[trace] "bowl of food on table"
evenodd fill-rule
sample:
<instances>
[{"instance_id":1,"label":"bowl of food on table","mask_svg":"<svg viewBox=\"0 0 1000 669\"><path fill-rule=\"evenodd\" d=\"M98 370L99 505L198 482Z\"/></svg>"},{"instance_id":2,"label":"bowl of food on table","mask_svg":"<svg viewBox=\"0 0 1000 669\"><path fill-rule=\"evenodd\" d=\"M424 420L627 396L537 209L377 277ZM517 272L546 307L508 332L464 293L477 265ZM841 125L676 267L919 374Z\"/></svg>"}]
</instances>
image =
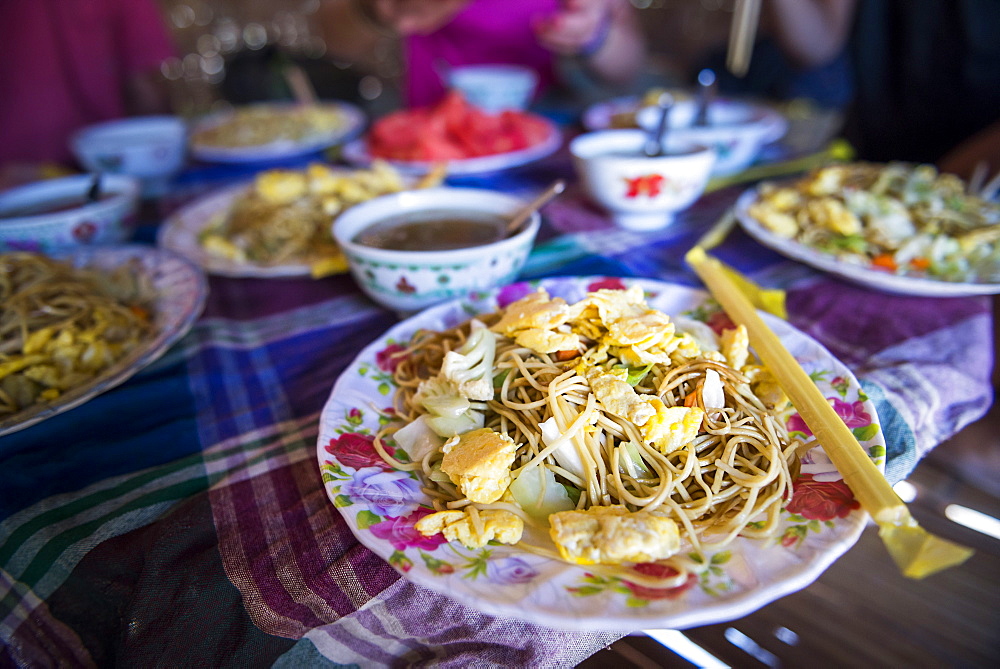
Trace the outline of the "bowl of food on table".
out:
<instances>
[{"instance_id":1,"label":"bowl of food on table","mask_svg":"<svg viewBox=\"0 0 1000 669\"><path fill-rule=\"evenodd\" d=\"M140 186L139 181L130 176L85 174L45 180L21 186L0 193L0 252L17 250L47 252L62 248L91 244L109 244L126 240L132 234L132 219L139 204Z\"/></svg>"},{"instance_id":2,"label":"bowl of food on table","mask_svg":"<svg viewBox=\"0 0 1000 669\"><path fill-rule=\"evenodd\" d=\"M803 176L783 181L766 181L742 194L734 209L743 228L759 242L787 256L856 283L892 292L930 296L949 296L1000 293L1000 205L969 192L967 184L956 175L940 172L930 164L857 162L833 164L816 169Z\"/></svg>"},{"instance_id":3,"label":"bowl of food on table","mask_svg":"<svg viewBox=\"0 0 1000 669\"><path fill-rule=\"evenodd\" d=\"M158 245L184 255L212 274L237 277L324 276L347 272L347 260L331 235L330 224L334 218L355 205L377 196L440 184L441 171L429 173L418 178L401 174L384 161L375 161L370 167L353 169L316 162L301 169L271 169L258 173L251 183L243 183L208 194L173 214L158 231Z\"/></svg>"},{"instance_id":4,"label":"bowl of food on table","mask_svg":"<svg viewBox=\"0 0 1000 669\"><path fill-rule=\"evenodd\" d=\"M388 160L399 169L409 173L422 173L444 163L450 175L479 174L493 172L526 164L549 155L562 146L562 134L552 121L531 112L513 109L489 112L469 103L461 93L452 90L439 102L433 106L399 110L375 120L365 136L344 146L342 155L350 162L364 165L374 159Z\"/></svg>"},{"instance_id":5,"label":"bowl of food on table","mask_svg":"<svg viewBox=\"0 0 1000 669\"><path fill-rule=\"evenodd\" d=\"M620 96L594 103L585 109L581 118L581 123L586 130L591 131L610 129L634 129L640 127L637 122L636 115L644 107L656 105L664 93L669 94L676 103L691 100L693 96L688 90L674 87L669 88L656 86L649 88L641 95L630 95Z\"/></svg>"},{"instance_id":6,"label":"bowl of food on table","mask_svg":"<svg viewBox=\"0 0 1000 669\"><path fill-rule=\"evenodd\" d=\"M689 206L704 192L715 160L715 152L712 148L668 135L662 155L650 156L643 152L650 135L644 131L623 129L598 131L581 135L571 140L570 149L574 166L589 197L609 211L615 224L629 230L652 230L665 227L673 221L675 214Z\"/></svg>"},{"instance_id":7,"label":"bowl of food on table","mask_svg":"<svg viewBox=\"0 0 1000 669\"><path fill-rule=\"evenodd\" d=\"M71 147L79 162L89 171L103 173L129 175L140 179L143 197L153 197L164 193L171 179L177 175L184 166L187 150L187 123L179 117L164 115L154 116L144 116L108 121L88 126L75 133L70 140Z\"/></svg>"},{"instance_id":8,"label":"bowl of food on table","mask_svg":"<svg viewBox=\"0 0 1000 669\"><path fill-rule=\"evenodd\" d=\"M698 124L698 103L694 98L676 101L670 113L670 133L679 139L712 147L717 155L712 171L713 175L731 174L749 167L758 157L765 146L780 139L787 131L788 121L780 112L764 104L750 101L731 99L717 99L708 107L705 124ZM638 127L651 131L657 126L660 111L654 106L645 106L635 114Z\"/></svg>"},{"instance_id":9,"label":"bowl of food on table","mask_svg":"<svg viewBox=\"0 0 1000 669\"><path fill-rule=\"evenodd\" d=\"M447 78L450 87L460 92L472 104L487 112L500 112L507 109L523 110L528 107L536 90L538 79L537 73L531 68L509 64L482 64L449 68Z\"/></svg>"},{"instance_id":10,"label":"bowl of food on table","mask_svg":"<svg viewBox=\"0 0 1000 669\"><path fill-rule=\"evenodd\" d=\"M540 225L540 216L536 210L517 229L509 230L509 221L529 204L525 200L509 194L478 188L439 187L382 196L354 207L333 221L332 235L346 256L354 279L366 294L381 305L400 312L410 312L478 290L487 290L514 279L527 258Z\"/></svg>"}]
</instances>

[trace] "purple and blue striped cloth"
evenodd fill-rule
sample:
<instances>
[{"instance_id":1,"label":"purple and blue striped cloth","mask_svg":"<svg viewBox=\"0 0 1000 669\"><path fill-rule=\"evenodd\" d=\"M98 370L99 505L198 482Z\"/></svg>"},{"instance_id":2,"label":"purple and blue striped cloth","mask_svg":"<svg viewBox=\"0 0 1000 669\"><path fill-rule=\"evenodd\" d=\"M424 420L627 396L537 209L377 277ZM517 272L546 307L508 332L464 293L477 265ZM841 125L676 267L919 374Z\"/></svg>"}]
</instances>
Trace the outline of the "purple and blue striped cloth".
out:
<instances>
[{"instance_id":1,"label":"purple and blue striped cloth","mask_svg":"<svg viewBox=\"0 0 1000 669\"><path fill-rule=\"evenodd\" d=\"M361 348L395 323L395 316L365 299L347 275L316 281L212 278L208 306L192 331L164 357L123 385L75 409L0 440L0 666L104 666L108 665L207 666L572 666L615 640L620 634L567 632L480 613L411 583L357 541L325 494L315 455L318 415L338 375ZM764 249L736 230L715 253L763 285L786 289L789 321L827 346L856 373L877 406L888 445L887 478L897 482L910 472L922 455L985 413L993 397L990 381L992 346L991 308L987 298L920 298L883 294L826 277ZM710 193L665 231L637 234L620 231L572 190L546 210L547 225L523 275L589 275L646 276L693 286L698 280L683 264L682 255L736 198L736 189ZM551 162L533 175L518 174L491 183L508 191L540 189L557 170Z\"/></svg>"}]
</instances>

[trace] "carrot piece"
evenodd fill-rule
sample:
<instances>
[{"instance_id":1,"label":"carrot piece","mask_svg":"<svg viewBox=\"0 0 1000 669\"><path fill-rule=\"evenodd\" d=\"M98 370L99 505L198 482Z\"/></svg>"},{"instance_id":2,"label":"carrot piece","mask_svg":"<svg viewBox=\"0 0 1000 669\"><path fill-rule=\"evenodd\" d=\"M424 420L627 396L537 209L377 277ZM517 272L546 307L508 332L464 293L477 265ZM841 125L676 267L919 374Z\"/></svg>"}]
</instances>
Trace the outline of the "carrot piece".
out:
<instances>
[{"instance_id":1,"label":"carrot piece","mask_svg":"<svg viewBox=\"0 0 1000 669\"><path fill-rule=\"evenodd\" d=\"M921 271L927 270L930 266L930 260L925 257L919 256L912 259L910 263L912 268Z\"/></svg>"},{"instance_id":2,"label":"carrot piece","mask_svg":"<svg viewBox=\"0 0 1000 669\"><path fill-rule=\"evenodd\" d=\"M884 253L875 256L872 260L872 265L876 267L892 271L897 270L897 265L892 255L893 254Z\"/></svg>"}]
</instances>

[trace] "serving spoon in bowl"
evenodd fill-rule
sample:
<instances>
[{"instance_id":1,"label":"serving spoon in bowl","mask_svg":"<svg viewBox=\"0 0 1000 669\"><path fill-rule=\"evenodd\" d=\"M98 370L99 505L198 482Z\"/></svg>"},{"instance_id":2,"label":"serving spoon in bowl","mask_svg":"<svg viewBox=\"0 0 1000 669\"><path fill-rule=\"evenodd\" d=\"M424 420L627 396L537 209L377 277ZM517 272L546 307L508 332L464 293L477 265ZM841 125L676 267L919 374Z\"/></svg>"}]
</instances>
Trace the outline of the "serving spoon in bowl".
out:
<instances>
[{"instance_id":1,"label":"serving spoon in bowl","mask_svg":"<svg viewBox=\"0 0 1000 669\"><path fill-rule=\"evenodd\" d=\"M709 125L709 109L716 93L716 76L714 71L708 67L699 72L697 79L698 83L697 109L693 125L697 127L704 127Z\"/></svg>"},{"instance_id":2,"label":"serving spoon in bowl","mask_svg":"<svg viewBox=\"0 0 1000 669\"><path fill-rule=\"evenodd\" d=\"M649 133L643 146L643 153L648 157L656 157L661 156L665 153L664 143L669 125L669 117L670 111L673 106L674 100L671 94L664 92L658 97L656 106L660 111L655 128Z\"/></svg>"},{"instance_id":3,"label":"serving spoon in bowl","mask_svg":"<svg viewBox=\"0 0 1000 669\"><path fill-rule=\"evenodd\" d=\"M102 177L100 173L95 173L92 178L91 183L86 193L86 200L88 203L100 201L102 192Z\"/></svg>"},{"instance_id":4,"label":"serving spoon in bowl","mask_svg":"<svg viewBox=\"0 0 1000 669\"><path fill-rule=\"evenodd\" d=\"M509 237L518 233L523 225L535 211L539 209L547 203L553 198L565 190L566 182L562 179L558 179L536 197L530 202L520 209L510 218L506 226L505 237Z\"/></svg>"}]
</instances>

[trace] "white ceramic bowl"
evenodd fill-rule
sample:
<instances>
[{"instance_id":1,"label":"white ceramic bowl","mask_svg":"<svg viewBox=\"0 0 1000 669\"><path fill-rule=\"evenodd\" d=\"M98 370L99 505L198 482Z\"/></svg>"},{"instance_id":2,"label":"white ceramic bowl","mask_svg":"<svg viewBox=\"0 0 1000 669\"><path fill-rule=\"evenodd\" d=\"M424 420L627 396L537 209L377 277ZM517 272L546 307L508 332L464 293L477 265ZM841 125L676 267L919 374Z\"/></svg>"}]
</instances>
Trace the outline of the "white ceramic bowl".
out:
<instances>
[{"instance_id":1,"label":"white ceramic bowl","mask_svg":"<svg viewBox=\"0 0 1000 669\"><path fill-rule=\"evenodd\" d=\"M703 193L715 160L715 150L704 146L668 138L666 154L658 157L644 156L642 149L647 135L643 130L600 130L580 135L572 140L569 146L575 168L589 196L610 212L616 225L630 230L649 230L661 228L671 223L676 213L688 207Z\"/></svg>"},{"instance_id":2,"label":"white ceramic bowl","mask_svg":"<svg viewBox=\"0 0 1000 669\"><path fill-rule=\"evenodd\" d=\"M187 126L181 118L173 116L145 116L115 120L88 126L73 134L70 141L71 148L80 163L89 171L133 176L141 180L143 196L149 197L164 194L170 181L184 166L187 142Z\"/></svg>"},{"instance_id":3,"label":"white ceramic bowl","mask_svg":"<svg viewBox=\"0 0 1000 669\"><path fill-rule=\"evenodd\" d=\"M82 202L92 183L93 175L79 175L32 183L0 193L0 251L26 250L46 253L59 249L86 244L108 244L125 241L131 234L132 218L138 206L140 187L136 179L122 175L102 175L103 198L95 202L87 203ZM73 205L63 210L31 215L30 211L41 211L45 206L73 201Z\"/></svg>"},{"instance_id":4,"label":"white ceramic bowl","mask_svg":"<svg viewBox=\"0 0 1000 669\"><path fill-rule=\"evenodd\" d=\"M353 277L366 294L381 305L400 312L410 312L478 290L487 290L514 280L529 254L540 224L540 216L536 211L516 235L485 245L444 251L403 251L379 249L354 242L359 233L377 222L407 214L417 217L424 212L477 212L508 217L525 204L526 200L507 194L483 189L440 187L385 195L351 207L333 221L332 234L347 257Z\"/></svg>"},{"instance_id":5,"label":"white ceramic bowl","mask_svg":"<svg viewBox=\"0 0 1000 669\"><path fill-rule=\"evenodd\" d=\"M694 100L679 100L671 111L669 137L705 145L715 149L717 156L712 175L732 174L749 167L757 157L764 146L783 137L788 128L788 121L781 113L765 105L743 101L719 99L709 107L708 126L693 126L697 106ZM659 119L659 109L647 107L637 111L636 121L641 128L649 130L655 127Z\"/></svg>"},{"instance_id":6,"label":"white ceramic bowl","mask_svg":"<svg viewBox=\"0 0 1000 669\"><path fill-rule=\"evenodd\" d=\"M497 112L507 109L523 110L528 107L534 95L538 80L536 72L528 68L515 65L470 65L450 69L447 76L449 85L462 93L468 102L488 112Z\"/></svg>"}]
</instances>

